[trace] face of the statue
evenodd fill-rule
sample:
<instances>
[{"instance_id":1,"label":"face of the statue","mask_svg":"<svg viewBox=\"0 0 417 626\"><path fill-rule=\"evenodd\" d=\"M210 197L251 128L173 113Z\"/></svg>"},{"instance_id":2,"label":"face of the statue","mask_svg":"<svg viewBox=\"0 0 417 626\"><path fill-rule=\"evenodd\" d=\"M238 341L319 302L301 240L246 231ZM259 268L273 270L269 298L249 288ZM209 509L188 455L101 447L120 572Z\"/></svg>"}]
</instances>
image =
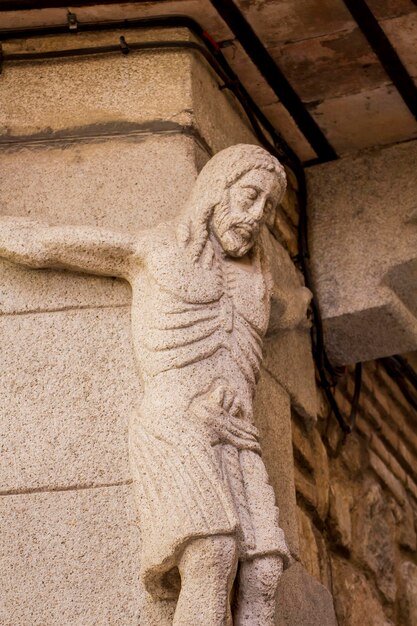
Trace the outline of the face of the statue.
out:
<instances>
[{"instance_id":1,"label":"face of the statue","mask_svg":"<svg viewBox=\"0 0 417 626\"><path fill-rule=\"evenodd\" d=\"M252 248L259 233L261 225L265 220L269 212L275 208L279 200L281 192L279 181L275 173L264 170L252 170L236 181L231 188L226 190L222 200L214 210L211 223L213 232L226 254L235 257L242 257Z\"/></svg>"}]
</instances>

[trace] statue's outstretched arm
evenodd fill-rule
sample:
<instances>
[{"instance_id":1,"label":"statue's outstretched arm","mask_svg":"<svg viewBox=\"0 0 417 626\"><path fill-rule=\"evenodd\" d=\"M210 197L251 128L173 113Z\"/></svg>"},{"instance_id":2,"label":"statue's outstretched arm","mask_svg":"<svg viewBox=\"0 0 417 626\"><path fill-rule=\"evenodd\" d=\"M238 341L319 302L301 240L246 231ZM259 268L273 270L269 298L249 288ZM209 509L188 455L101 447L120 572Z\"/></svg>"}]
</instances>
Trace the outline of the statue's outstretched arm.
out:
<instances>
[{"instance_id":1,"label":"statue's outstretched arm","mask_svg":"<svg viewBox=\"0 0 417 626\"><path fill-rule=\"evenodd\" d=\"M0 217L0 257L18 264L33 268L46 268L65 269L94 274L123 277L127 276L129 269L129 262L135 252L135 239L128 234L93 227L73 226L51 226L23 218Z\"/></svg>"}]
</instances>

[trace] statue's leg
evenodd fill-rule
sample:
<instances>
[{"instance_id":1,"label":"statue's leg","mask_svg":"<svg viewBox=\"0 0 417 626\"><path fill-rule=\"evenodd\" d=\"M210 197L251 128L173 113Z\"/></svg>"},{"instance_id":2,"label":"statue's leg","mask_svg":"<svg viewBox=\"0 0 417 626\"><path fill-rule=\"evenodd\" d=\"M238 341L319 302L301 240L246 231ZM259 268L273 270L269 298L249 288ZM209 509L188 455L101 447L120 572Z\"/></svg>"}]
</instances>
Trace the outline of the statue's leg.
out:
<instances>
[{"instance_id":1,"label":"statue's leg","mask_svg":"<svg viewBox=\"0 0 417 626\"><path fill-rule=\"evenodd\" d=\"M240 565L237 598L234 617L234 626L273 626L275 622L275 596L278 583L282 573L282 560L277 556L272 555L243 561Z\"/></svg>"},{"instance_id":2,"label":"statue's leg","mask_svg":"<svg viewBox=\"0 0 417 626\"><path fill-rule=\"evenodd\" d=\"M230 594L237 567L237 557L236 540L233 536L221 535L194 540L186 547L178 566L181 577L181 589L174 617L173 626L231 626Z\"/></svg>"}]
</instances>

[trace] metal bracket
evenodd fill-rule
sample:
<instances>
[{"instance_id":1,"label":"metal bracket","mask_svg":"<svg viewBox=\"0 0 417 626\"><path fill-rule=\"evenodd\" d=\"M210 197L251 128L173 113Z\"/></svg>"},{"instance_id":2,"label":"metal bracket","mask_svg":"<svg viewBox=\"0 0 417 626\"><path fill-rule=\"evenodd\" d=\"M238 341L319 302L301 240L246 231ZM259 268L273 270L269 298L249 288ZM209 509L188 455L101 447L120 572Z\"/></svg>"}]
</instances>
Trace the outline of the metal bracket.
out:
<instances>
[{"instance_id":1,"label":"metal bracket","mask_svg":"<svg viewBox=\"0 0 417 626\"><path fill-rule=\"evenodd\" d=\"M77 31L78 27L78 23L77 18L75 13L71 13L69 10L67 14L67 19L68 27L70 31Z\"/></svg>"},{"instance_id":2,"label":"metal bracket","mask_svg":"<svg viewBox=\"0 0 417 626\"><path fill-rule=\"evenodd\" d=\"M119 41L120 46L122 54L126 55L129 54L130 50L130 49L126 41L124 36L120 36Z\"/></svg>"}]
</instances>

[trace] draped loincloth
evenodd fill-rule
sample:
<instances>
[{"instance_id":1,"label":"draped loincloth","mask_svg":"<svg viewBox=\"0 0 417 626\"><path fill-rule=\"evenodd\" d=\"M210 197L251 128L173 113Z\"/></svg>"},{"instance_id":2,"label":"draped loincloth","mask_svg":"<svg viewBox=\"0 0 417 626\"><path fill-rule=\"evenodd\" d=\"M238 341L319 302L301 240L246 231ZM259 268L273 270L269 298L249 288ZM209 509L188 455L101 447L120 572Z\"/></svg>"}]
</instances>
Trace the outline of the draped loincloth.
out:
<instances>
[{"instance_id":1,"label":"draped loincloth","mask_svg":"<svg viewBox=\"0 0 417 626\"><path fill-rule=\"evenodd\" d=\"M168 572L177 565L184 548L192 539L217 535L232 534L236 536L240 560L270 554L278 554L283 558L285 567L291 558L282 530L279 525L274 493L260 454L250 449L241 449L229 444L211 445L189 421L177 417L150 423L148 419L145 426L139 416L135 416L130 426L130 459L136 496L138 500L142 541L142 554L141 569L146 588L153 595L162 598L175 597L175 590L170 587Z\"/></svg>"}]
</instances>

